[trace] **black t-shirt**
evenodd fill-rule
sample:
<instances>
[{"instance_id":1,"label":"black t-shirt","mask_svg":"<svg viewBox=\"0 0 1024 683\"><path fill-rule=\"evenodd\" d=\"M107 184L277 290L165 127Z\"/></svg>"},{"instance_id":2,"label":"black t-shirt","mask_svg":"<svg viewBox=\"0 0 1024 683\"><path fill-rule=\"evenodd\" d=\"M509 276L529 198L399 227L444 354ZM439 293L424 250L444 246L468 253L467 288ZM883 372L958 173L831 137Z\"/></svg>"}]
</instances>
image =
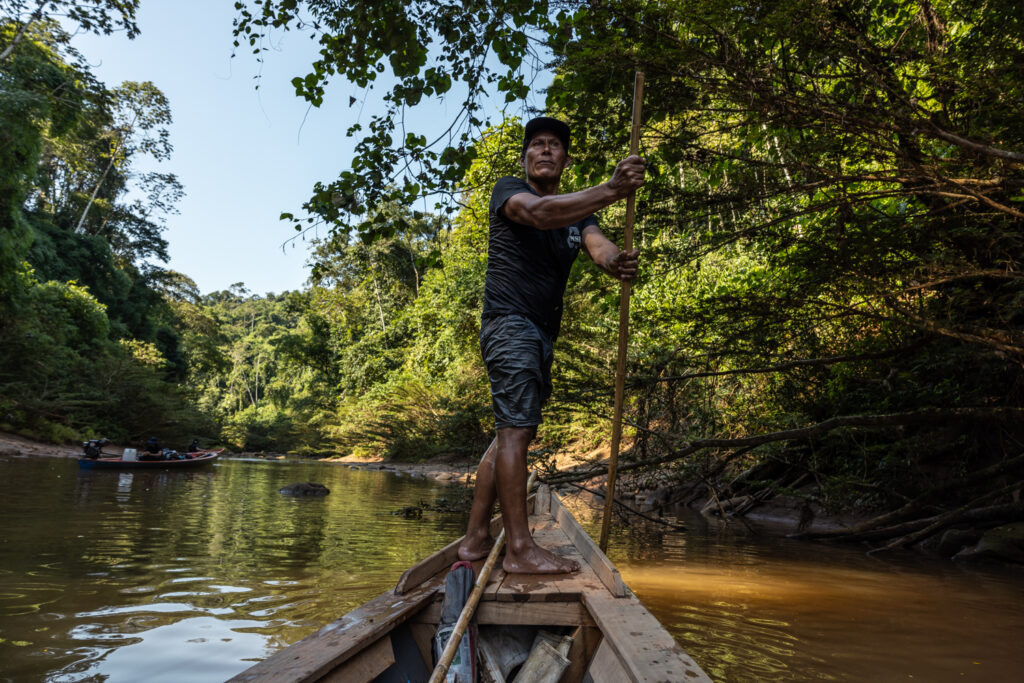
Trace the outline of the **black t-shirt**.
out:
<instances>
[{"instance_id":1,"label":"black t-shirt","mask_svg":"<svg viewBox=\"0 0 1024 683\"><path fill-rule=\"evenodd\" d=\"M591 224L597 225L597 219L592 215L566 227L552 230L541 230L514 222L502 215L501 209L510 197L523 192L536 193L525 180L506 175L497 182L492 192L489 209L489 230L488 263L484 297L483 318L512 314L520 314L530 319L553 339L557 338L562 314L562 299L572 265L580 250L582 229Z\"/></svg>"}]
</instances>

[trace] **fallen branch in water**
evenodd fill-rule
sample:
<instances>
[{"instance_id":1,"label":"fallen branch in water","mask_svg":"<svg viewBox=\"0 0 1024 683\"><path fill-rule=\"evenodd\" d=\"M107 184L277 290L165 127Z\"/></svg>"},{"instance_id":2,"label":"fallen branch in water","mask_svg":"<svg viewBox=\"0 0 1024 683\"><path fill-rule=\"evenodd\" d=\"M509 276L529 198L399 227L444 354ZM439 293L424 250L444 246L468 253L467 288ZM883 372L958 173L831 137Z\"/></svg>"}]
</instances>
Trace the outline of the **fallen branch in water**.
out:
<instances>
[{"instance_id":1,"label":"fallen branch in water","mask_svg":"<svg viewBox=\"0 0 1024 683\"><path fill-rule=\"evenodd\" d=\"M935 487L923 493L899 509L881 515L846 529L837 529L810 533L794 534L793 538L820 540L836 539L843 540L859 540L865 532L882 529L908 517L923 508L927 502L955 489L972 485L1018 466L1024 464L1024 453L1017 456L978 470L965 477Z\"/></svg>"},{"instance_id":2,"label":"fallen branch in water","mask_svg":"<svg viewBox=\"0 0 1024 683\"><path fill-rule=\"evenodd\" d=\"M883 528L873 529L840 537L832 537L820 540L847 542L858 542L885 541L923 529L937 522L942 515L935 515L929 517L917 519ZM998 521L1004 520L1011 521L1024 516L1024 501L1020 501L966 510L956 518L942 525L946 527L959 523L972 523ZM803 537L798 534L791 537Z\"/></svg>"},{"instance_id":3,"label":"fallen branch in water","mask_svg":"<svg viewBox=\"0 0 1024 683\"><path fill-rule=\"evenodd\" d=\"M920 530L901 536L884 546L871 550L869 554L891 550L916 543L932 535L939 530L963 521L968 513L982 503L992 500L1020 488L1020 481L987 493L958 508L932 518L933 521Z\"/></svg>"},{"instance_id":4,"label":"fallen branch in water","mask_svg":"<svg viewBox=\"0 0 1024 683\"><path fill-rule=\"evenodd\" d=\"M617 498L615 498L614 503L628 512L649 521L657 523L668 527L674 530L683 531L687 530L685 526L676 522L672 522L647 515L626 504ZM577 483L572 482L568 482L569 485L590 493L596 496L604 497L605 494L597 490L589 488Z\"/></svg>"}]
</instances>

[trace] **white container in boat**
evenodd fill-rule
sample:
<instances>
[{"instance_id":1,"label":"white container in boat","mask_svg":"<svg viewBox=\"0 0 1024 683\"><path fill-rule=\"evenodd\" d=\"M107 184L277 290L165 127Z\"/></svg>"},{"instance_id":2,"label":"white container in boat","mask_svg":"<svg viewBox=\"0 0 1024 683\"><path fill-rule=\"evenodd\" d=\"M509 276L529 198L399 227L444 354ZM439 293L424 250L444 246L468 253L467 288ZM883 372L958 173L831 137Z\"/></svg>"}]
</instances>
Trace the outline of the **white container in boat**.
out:
<instances>
[{"instance_id":1,"label":"white container in boat","mask_svg":"<svg viewBox=\"0 0 1024 683\"><path fill-rule=\"evenodd\" d=\"M122 457L122 461L137 461L137 450L133 448L125 448Z\"/></svg>"}]
</instances>

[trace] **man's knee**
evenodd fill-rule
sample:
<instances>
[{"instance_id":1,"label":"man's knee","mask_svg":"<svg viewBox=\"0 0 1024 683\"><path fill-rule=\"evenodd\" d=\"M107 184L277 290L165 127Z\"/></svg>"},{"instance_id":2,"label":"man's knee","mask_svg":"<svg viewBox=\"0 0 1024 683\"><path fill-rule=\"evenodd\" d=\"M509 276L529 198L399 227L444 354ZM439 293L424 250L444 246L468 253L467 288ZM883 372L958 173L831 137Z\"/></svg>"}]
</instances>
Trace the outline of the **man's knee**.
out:
<instances>
[{"instance_id":1,"label":"man's knee","mask_svg":"<svg viewBox=\"0 0 1024 683\"><path fill-rule=\"evenodd\" d=\"M537 426L527 426L525 427L505 427L497 430L499 445L506 447L513 447L518 446L527 447L536 435Z\"/></svg>"}]
</instances>

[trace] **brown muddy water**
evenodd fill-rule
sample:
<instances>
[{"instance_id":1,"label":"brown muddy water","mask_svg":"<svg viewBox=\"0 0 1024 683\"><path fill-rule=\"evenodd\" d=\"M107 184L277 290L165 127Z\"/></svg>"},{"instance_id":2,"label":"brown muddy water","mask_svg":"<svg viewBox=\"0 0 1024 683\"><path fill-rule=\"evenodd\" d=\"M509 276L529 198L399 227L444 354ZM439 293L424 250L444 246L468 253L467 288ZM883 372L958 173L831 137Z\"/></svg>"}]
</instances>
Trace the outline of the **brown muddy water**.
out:
<instances>
[{"instance_id":1,"label":"brown muddy water","mask_svg":"<svg viewBox=\"0 0 1024 683\"><path fill-rule=\"evenodd\" d=\"M394 585L404 568L461 534L464 517L427 511L419 520L388 514L402 507L455 496L447 486L386 472L354 470L339 465L226 460L199 472L80 472L74 460L5 458L0 467L0 681L222 681ZM667 532L647 524L616 527L609 552L635 593L716 681L1024 681L1024 574L997 568L969 568L907 554L868 559L859 549L813 545L755 533L737 523L721 529L690 518L687 532ZM292 499L277 494L279 487L304 480L326 484L333 492L323 499ZM593 532L599 520L581 504L575 508Z\"/></svg>"}]
</instances>

